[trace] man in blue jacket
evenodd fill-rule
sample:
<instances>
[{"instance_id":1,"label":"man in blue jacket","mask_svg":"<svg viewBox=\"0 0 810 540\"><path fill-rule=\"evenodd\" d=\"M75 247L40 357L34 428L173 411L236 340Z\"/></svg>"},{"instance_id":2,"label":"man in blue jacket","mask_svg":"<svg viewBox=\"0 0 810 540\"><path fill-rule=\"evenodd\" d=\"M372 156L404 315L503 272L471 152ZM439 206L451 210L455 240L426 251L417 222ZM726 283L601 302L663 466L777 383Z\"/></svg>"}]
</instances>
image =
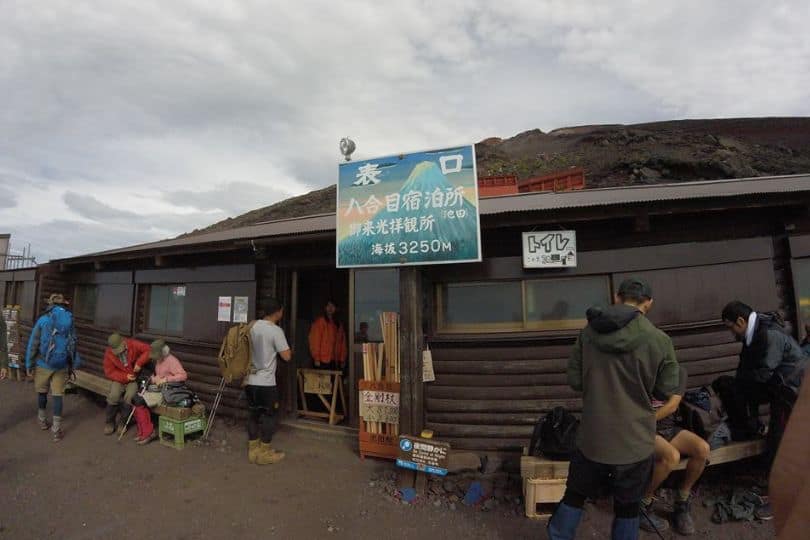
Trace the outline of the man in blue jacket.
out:
<instances>
[{"instance_id":1,"label":"man in blue jacket","mask_svg":"<svg viewBox=\"0 0 810 540\"><path fill-rule=\"evenodd\" d=\"M64 391L70 371L75 364L76 356L76 335L71 312L65 307L67 303L61 293L50 295L47 308L37 321L32 331L27 347L25 363L28 374L36 367L34 378L35 388L38 395L38 426L43 430L51 428L54 442L60 441L63 436L61 426ZM53 398L53 425L49 425L46 414L47 396L49 389Z\"/></svg>"}]
</instances>

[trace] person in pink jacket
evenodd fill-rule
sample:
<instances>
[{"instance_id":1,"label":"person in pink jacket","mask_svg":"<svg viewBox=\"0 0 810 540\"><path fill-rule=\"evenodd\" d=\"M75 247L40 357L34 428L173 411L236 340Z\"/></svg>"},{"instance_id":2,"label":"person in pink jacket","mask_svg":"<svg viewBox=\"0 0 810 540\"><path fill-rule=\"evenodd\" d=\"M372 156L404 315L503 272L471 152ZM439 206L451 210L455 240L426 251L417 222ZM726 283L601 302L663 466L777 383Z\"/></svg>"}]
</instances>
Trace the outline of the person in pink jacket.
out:
<instances>
[{"instance_id":1,"label":"person in pink jacket","mask_svg":"<svg viewBox=\"0 0 810 540\"><path fill-rule=\"evenodd\" d=\"M138 429L138 434L135 439L138 444L145 445L157 438L157 434L151 418L151 413L150 409L162 403L163 399L159 388L166 383L187 381L188 376L180 362L171 352L169 347L163 339L158 339L151 344L150 357L155 363L155 373L150 379L148 389L131 400L135 406L134 415Z\"/></svg>"}]
</instances>

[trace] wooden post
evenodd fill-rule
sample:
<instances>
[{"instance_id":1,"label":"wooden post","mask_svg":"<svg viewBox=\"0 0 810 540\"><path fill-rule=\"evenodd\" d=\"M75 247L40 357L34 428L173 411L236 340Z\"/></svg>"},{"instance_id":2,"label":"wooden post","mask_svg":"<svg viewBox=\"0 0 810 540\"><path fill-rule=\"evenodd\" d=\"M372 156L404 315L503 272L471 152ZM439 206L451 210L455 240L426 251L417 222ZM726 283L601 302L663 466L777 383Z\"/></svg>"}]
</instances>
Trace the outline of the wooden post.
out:
<instances>
[{"instance_id":1,"label":"wooden post","mask_svg":"<svg viewBox=\"0 0 810 540\"><path fill-rule=\"evenodd\" d=\"M400 412L400 434L419 434L423 427L423 394L421 349L422 345L422 303L421 270L416 267L402 267L400 271L400 354L401 367Z\"/></svg>"}]
</instances>

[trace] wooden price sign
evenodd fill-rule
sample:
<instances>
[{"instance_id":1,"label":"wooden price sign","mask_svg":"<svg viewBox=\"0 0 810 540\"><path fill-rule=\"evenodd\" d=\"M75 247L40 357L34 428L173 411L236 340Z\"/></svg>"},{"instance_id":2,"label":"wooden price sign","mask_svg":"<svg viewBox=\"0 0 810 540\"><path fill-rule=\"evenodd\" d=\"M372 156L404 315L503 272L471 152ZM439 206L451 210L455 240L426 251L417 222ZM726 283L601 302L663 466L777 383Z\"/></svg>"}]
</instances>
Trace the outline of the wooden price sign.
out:
<instances>
[{"instance_id":1,"label":"wooden price sign","mask_svg":"<svg viewBox=\"0 0 810 540\"><path fill-rule=\"evenodd\" d=\"M392 424L398 424L399 420L399 393L379 390L361 390L359 407L360 409L360 415L366 422L378 422Z\"/></svg>"}]
</instances>

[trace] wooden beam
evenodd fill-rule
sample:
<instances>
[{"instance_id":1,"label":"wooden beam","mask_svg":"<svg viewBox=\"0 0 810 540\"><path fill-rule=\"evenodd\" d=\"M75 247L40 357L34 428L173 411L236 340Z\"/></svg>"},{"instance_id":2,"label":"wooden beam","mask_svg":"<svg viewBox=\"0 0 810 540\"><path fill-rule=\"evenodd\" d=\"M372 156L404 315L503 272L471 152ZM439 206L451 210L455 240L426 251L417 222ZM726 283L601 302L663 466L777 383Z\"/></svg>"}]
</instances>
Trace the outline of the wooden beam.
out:
<instances>
[{"instance_id":1,"label":"wooden beam","mask_svg":"<svg viewBox=\"0 0 810 540\"><path fill-rule=\"evenodd\" d=\"M416 267L402 267L400 271L400 357L401 365L400 434L417 434L421 432L424 422L424 396L422 378L422 303L421 270Z\"/></svg>"}]
</instances>

